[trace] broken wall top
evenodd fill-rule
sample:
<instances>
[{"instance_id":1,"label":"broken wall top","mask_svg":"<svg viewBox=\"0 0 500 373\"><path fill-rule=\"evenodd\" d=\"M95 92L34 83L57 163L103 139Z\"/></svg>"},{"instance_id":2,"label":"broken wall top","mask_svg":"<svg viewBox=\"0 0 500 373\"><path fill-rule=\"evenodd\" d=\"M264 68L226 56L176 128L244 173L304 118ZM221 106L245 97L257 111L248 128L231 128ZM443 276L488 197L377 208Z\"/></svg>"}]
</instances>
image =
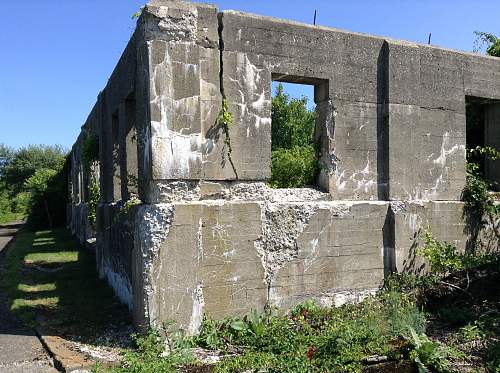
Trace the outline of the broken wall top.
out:
<instances>
[{"instance_id":1,"label":"broken wall top","mask_svg":"<svg viewBox=\"0 0 500 373\"><path fill-rule=\"evenodd\" d=\"M170 180L259 181L268 179L271 174L271 81L276 80L309 83L326 92L316 96L318 111L317 134L323 139L320 160L323 166L319 186L335 198L372 200L403 199L458 200L465 181L465 96L500 99L500 59L401 41L232 11L218 12L216 6L166 0L152 0L144 7L133 37L98 102L101 137L109 137L110 117L117 112L117 105L133 95L138 105L136 122L139 140L138 149L140 189L144 201L155 202L154 196L163 183ZM233 117L233 123L227 133L217 120L225 98ZM104 163L109 162L111 151L110 141L101 141Z\"/></svg>"}]
</instances>

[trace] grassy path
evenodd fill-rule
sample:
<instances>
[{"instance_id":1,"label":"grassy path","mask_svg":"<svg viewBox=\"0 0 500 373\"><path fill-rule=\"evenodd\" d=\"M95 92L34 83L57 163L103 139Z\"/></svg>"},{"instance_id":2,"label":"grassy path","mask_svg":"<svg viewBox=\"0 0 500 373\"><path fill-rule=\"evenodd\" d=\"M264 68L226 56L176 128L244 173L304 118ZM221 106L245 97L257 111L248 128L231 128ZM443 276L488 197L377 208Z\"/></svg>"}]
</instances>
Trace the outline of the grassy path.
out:
<instances>
[{"instance_id":1,"label":"grassy path","mask_svg":"<svg viewBox=\"0 0 500 373\"><path fill-rule=\"evenodd\" d=\"M121 305L105 281L98 278L94 255L83 248L67 230L61 229L33 232L23 229L18 233L14 245L10 247L3 260L3 269L0 273L0 291L4 294L8 308L13 316L29 327L42 329L51 335L59 337L78 348L95 352L115 353L116 349L125 344L130 332L130 320L127 308ZM96 357L89 352L90 359Z\"/></svg>"}]
</instances>

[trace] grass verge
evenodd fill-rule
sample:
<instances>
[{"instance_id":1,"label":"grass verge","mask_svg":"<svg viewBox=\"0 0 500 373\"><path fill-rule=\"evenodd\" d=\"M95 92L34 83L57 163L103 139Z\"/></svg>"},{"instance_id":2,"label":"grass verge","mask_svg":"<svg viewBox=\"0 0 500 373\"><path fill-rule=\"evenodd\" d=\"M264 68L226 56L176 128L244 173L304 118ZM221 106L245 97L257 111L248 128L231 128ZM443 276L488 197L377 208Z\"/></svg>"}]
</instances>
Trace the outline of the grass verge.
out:
<instances>
[{"instance_id":1,"label":"grass verge","mask_svg":"<svg viewBox=\"0 0 500 373\"><path fill-rule=\"evenodd\" d=\"M4 224L9 223L16 221L22 220L25 217L24 214L14 213L9 212L7 213L0 213L0 224Z\"/></svg>"},{"instance_id":2,"label":"grass verge","mask_svg":"<svg viewBox=\"0 0 500 373\"><path fill-rule=\"evenodd\" d=\"M67 230L62 228L49 231L32 232L24 229L19 232L14 243L3 260L3 268L0 286L9 299L11 312L29 326L41 325L57 330L60 335L78 335L84 340L95 336L112 325L129 322L128 312L118 301L111 290L103 280L99 280L95 264L95 257L80 246Z\"/></svg>"}]
</instances>

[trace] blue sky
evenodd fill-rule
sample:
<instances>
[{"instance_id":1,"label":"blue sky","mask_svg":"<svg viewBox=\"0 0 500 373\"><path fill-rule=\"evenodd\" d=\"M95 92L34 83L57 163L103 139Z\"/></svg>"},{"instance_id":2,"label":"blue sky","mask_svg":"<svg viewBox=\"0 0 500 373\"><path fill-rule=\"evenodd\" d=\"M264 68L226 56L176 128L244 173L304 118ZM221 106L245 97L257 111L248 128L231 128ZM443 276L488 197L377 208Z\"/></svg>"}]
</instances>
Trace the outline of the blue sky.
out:
<instances>
[{"instance_id":1,"label":"blue sky","mask_svg":"<svg viewBox=\"0 0 500 373\"><path fill-rule=\"evenodd\" d=\"M0 35L0 142L15 147L31 144L60 144L68 148L71 146L96 99L98 92L104 87L132 32L135 23L130 17L146 0L22 0L2 3L3 20ZM221 0L216 2L220 9L232 9L312 23L314 9L318 11L317 24L394 38L426 43L429 32L432 32L432 44L455 49L471 51L475 38L472 31L480 30L500 35L498 16L500 9L500 0L348 0L275 0L269 1ZM293 95L300 95L300 91L294 90Z\"/></svg>"}]
</instances>

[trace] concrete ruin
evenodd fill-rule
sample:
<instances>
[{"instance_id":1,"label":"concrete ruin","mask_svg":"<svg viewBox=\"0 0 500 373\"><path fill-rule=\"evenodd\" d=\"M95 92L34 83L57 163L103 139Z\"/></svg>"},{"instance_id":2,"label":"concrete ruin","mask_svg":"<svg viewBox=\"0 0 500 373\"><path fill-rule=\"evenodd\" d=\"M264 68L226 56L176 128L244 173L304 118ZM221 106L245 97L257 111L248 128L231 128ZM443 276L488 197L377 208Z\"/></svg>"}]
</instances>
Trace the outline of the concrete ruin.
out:
<instances>
[{"instance_id":1,"label":"concrete ruin","mask_svg":"<svg viewBox=\"0 0 500 373\"><path fill-rule=\"evenodd\" d=\"M389 272L421 268L414 256L419 231L428 225L437 237L464 248L469 237L462 215L461 192L465 184L466 101L480 100L485 113L486 140L496 144L500 135L500 59L233 11L218 12L215 6L171 0L151 0L142 11L136 29L119 62L86 121L71 154L69 225L82 242L96 241L97 268L133 314L137 326L159 325L166 320L177 320L180 326L195 334L204 315L215 318L241 314L270 305L287 308L312 297L325 306L354 301L375 291ZM317 116L315 135L321 145L318 158L322 165L316 188L272 189L265 184L271 174L271 81L314 84ZM100 195L95 228L89 223L89 173L83 163L82 150L90 135L99 138L99 175ZM234 122L227 134L217 121L223 100L227 100ZM492 178L499 178L498 164L490 166Z\"/></svg>"}]
</instances>

